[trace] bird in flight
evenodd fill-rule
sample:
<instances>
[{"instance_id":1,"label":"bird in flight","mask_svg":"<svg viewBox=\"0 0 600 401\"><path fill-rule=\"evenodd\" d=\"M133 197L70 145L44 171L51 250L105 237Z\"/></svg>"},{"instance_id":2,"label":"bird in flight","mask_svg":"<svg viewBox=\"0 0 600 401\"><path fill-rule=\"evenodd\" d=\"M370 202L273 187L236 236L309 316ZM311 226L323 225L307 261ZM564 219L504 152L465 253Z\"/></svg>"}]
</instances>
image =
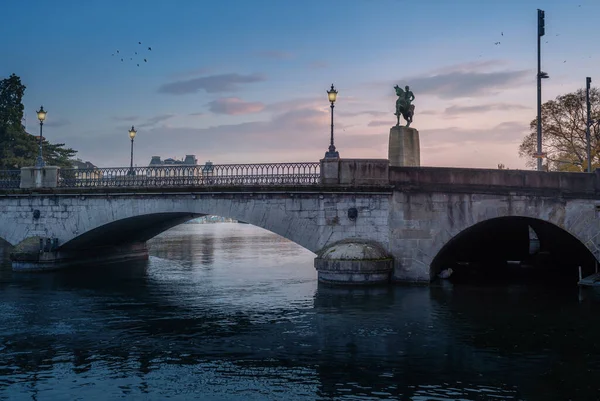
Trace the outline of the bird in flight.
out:
<instances>
[{"instance_id":1,"label":"bird in flight","mask_svg":"<svg viewBox=\"0 0 600 401\"><path fill-rule=\"evenodd\" d=\"M148 50L151 51L152 50L151 47L148 47Z\"/></svg>"},{"instance_id":2,"label":"bird in flight","mask_svg":"<svg viewBox=\"0 0 600 401\"><path fill-rule=\"evenodd\" d=\"M143 43L141 41L137 43L141 45Z\"/></svg>"},{"instance_id":3,"label":"bird in flight","mask_svg":"<svg viewBox=\"0 0 600 401\"><path fill-rule=\"evenodd\" d=\"M147 62L147 59L144 59L144 62Z\"/></svg>"},{"instance_id":4,"label":"bird in flight","mask_svg":"<svg viewBox=\"0 0 600 401\"><path fill-rule=\"evenodd\" d=\"M498 45L502 42L495 42L495 45Z\"/></svg>"}]
</instances>

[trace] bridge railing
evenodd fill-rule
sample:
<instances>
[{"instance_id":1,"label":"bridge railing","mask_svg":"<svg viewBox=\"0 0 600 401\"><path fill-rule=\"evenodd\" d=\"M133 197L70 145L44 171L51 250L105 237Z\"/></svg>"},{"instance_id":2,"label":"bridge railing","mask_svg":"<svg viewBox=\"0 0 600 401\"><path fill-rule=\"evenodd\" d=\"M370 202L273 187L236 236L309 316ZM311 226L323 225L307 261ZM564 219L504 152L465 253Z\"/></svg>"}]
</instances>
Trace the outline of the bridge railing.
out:
<instances>
[{"instance_id":1,"label":"bridge railing","mask_svg":"<svg viewBox=\"0 0 600 401\"><path fill-rule=\"evenodd\" d=\"M20 186L21 174L21 170L0 170L0 188L6 189L19 188Z\"/></svg>"},{"instance_id":2,"label":"bridge railing","mask_svg":"<svg viewBox=\"0 0 600 401\"><path fill-rule=\"evenodd\" d=\"M300 162L296 163L229 164L217 165L209 164L192 166L174 165L167 165L131 168L127 167L80 169L63 169L59 170L58 187L88 188L95 187L161 187L200 186L247 186L292 185L314 185L320 183L320 162Z\"/></svg>"}]
</instances>

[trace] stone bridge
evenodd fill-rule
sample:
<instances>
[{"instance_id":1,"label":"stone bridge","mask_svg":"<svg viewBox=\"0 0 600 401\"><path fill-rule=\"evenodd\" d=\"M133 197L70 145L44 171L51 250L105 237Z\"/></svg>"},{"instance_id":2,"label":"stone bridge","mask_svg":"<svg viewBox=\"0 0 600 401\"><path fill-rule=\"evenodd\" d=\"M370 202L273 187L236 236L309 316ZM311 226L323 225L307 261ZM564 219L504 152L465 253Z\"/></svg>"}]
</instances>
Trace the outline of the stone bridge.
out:
<instances>
[{"instance_id":1,"label":"stone bridge","mask_svg":"<svg viewBox=\"0 0 600 401\"><path fill-rule=\"evenodd\" d=\"M429 283L447 263L478 257L506 259L521 259L529 254L529 245L534 236L539 241L541 249L559 258L564 254L590 272L600 255L599 235L600 207L600 174L424 167L389 167L388 160L337 159L321 161L319 181L303 185L225 185L217 186L177 184L162 188L137 186L103 187L40 187L0 190L0 237L15 247L12 256L14 270L40 270L57 268L72 264L99 262L147 256L146 241L169 228L203 215L216 215L237 219L276 233L316 253L315 266L321 281L336 283L368 283L386 281Z\"/></svg>"}]
</instances>

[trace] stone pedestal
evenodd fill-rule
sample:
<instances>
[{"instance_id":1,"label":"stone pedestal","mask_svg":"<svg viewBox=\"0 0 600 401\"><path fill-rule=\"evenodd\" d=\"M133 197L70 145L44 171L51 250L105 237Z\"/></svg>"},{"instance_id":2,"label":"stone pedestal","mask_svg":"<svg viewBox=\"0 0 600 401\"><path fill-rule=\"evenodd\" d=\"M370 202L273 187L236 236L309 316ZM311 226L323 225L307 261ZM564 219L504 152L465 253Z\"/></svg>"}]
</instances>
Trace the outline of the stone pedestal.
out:
<instances>
[{"instance_id":1,"label":"stone pedestal","mask_svg":"<svg viewBox=\"0 0 600 401\"><path fill-rule=\"evenodd\" d=\"M400 126L395 126L390 129L388 153L389 165L397 167L401 166L420 167L420 150L419 133L417 129Z\"/></svg>"},{"instance_id":2,"label":"stone pedestal","mask_svg":"<svg viewBox=\"0 0 600 401\"><path fill-rule=\"evenodd\" d=\"M58 175L59 167L55 166L46 166L41 168L35 167L25 167L21 168L21 177L20 188L24 189L31 188L53 188L58 186Z\"/></svg>"}]
</instances>

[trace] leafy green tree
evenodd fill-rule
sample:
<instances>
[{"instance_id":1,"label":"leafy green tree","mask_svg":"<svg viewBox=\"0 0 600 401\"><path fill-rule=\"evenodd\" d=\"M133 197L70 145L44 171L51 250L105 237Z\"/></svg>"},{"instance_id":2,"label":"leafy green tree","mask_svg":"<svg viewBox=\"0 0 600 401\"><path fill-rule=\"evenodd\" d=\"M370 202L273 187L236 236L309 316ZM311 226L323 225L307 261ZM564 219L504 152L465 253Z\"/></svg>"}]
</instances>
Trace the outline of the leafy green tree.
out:
<instances>
[{"instance_id":1,"label":"leafy green tree","mask_svg":"<svg viewBox=\"0 0 600 401\"><path fill-rule=\"evenodd\" d=\"M551 171L572 171L581 172L587 170L586 131L587 115L586 92L583 88L574 92L559 96L554 100L550 100L542 105L542 140L543 150L546 154L545 167ZM590 128L592 169L600 167L600 107L600 90L593 87L590 91L591 115L593 122ZM534 156L537 151L537 118L530 123L530 133L522 141L519 150L520 157L528 158L527 165L534 168L538 163Z\"/></svg>"},{"instance_id":2,"label":"leafy green tree","mask_svg":"<svg viewBox=\"0 0 600 401\"><path fill-rule=\"evenodd\" d=\"M28 134L21 122L23 118L24 107L22 101L26 87L17 75L11 74L9 78L0 80L0 169L18 169L25 166L34 166L39 148L39 137ZM52 144L43 139L44 158L46 164L63 167L72 167L71 160L77 152L70 148L64 148L65 144Z\"/></svg>"}]
</instances>

